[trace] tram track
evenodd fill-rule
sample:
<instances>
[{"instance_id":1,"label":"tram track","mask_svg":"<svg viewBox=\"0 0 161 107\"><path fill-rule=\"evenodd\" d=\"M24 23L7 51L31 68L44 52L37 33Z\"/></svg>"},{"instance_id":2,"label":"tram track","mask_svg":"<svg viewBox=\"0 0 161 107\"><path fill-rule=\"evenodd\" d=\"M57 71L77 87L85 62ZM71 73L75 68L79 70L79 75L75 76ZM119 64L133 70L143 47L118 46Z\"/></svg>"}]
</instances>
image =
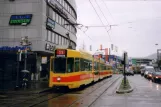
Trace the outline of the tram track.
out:
<instances>
[{"instance_id":1,"label":"tram track","mask_svg":"<svg viewBox=\"0 0 161 107\"><path fill-rule=\"evenodd\" d=\"M18 107L21 106L21 107L24 106L25 107L25 105L22 105L22 104L28 104L28 102L30 102L35 100L36 101L37 100L43 99L42 101L38 102L38 103L42 103L51 99L64 95L65 93L54 93L52 97L47 99L46 98L47 98L49 93L47 94L47 93L44 93L43 95L39 95L40 96L34 97L32 99L29 99L15 104L13 104L7 107ZM37 103L32 105L27 105L27 107L32 107L38 104ZM44 99L43 98L44 98Z\"/></svg>"},{"instance_id":2,"label":"tram track","mask_svg":"<svg viewBox=\"0 0 161 107\"><path fill-rule=\"evenodd\" d=\"M74 104L82 99L83 99L93 93L97 90L99 90L99 88L103 87L103 86L108 84L109 83L110 84L107 89L106 88L103 92L105 92L111 85L112 87L112 83L113 84L122 76L118 76L120 77L111 78L106 81L99 82L101 83L95 87L97 88L94 89L90 92L84 94L79 98L70 102L73 102L71 103L70 104L65 106L60 104L61 106L62 107L62 106L65 107L70 107L74 105ZM47 101L49 101L55 99L55 100L60 97L63 99L64 98L68 96L69 95L76 94L74 93L68 93L61 95L57 97L51 98L40 102L32 105L28 107L32 107L37 106L37 107L43 103ZM89 89L91 88L93 87L89 87ZM102 95L104 93L100 94Z\"/></svg>"},{"instance_id":3,"label":"tram track","mask_svg":"<svg viewBox=\"0 0 161 107\"><path fill-rule=\"evenodd\" d=\"M103 95L112 85L113 85L122 77L118 77L115 81L114 79L114 82L107 87L95 100L89 105L87 106L90 107Z\"/></svg>"},{"instance_id":4,"label":"tram track","mask_svg":"<svg viewBox=\"0 0 161 107\"><path fill-rule=\"evenodd\" d=\"M94 90L93 88L93 87L89 86L89 87L82 91L70 91L66 93L45 93L45 94L35 97L31 99L20 102L9 106L7 107L31 107L38 106L44 103L54 99L64 98L69 95L73 95L78 93L79 92L84 92L83 94L82 93L78 95L83 95L80 98L77 99L72 101L73 102L66 107L70 107L72 106L78 101L79 101L84 98L95 92L97 90L105 85L110 84L107 89L104 90L103 93L100 94L100 96L111 86L113 86L111 85L115 83L115 81L117 81L120 77L121 76L117 77L116 77L105 80L107 79L104 80L106 81L97 82L94 86ZM95 98L97 99L93 102L92 103L91 105L98 99L100 98ZM92 87L93 91L92 89L92 91L90 91ZM85 92L86 90L88 92ZM50 94L50 96L48 95Z\"/></svg>"},{"instance_id":5,"label":"tram track","mask_svg":"<svg viewBox=\"0 0 161 107\"><path fill-rule=\"evenodd\" d=\"M88 104L88 107L91 107L95 101L96 101L108 90L111 86L117 82L117 80L121 78L121 76L120 76L115 79L113 79L107 82L112 82L110 84L99 96L93 101L92 102L89 106ZM93 93L100 88L102 88L105 84L106 86L106 82L102 87L99 87L94 90L86 95L75 101L70 105L67 107L72 107L75 103L83 99L89 95Z\"/></svg>"},{"instance_id":6,"label":"tram track","mask_svg":"<svg viewBox=\"0 0 161 107\"><path fill-rule=\"evenodd\" d=\"M73 93L64 93L55 97L50 98L42 101L38 103L30 105L29 107L33 107L38 105L42 103L50 100L56 98L60 97L66 94L75 94L75 92ZM93 91L88 93L88 94L92 94L91 93L101 87L97 86L97 88L93 90ZM113 81L111 79L106 82L108 82ZM104 83L104 82L103 81L103 83ZM100 84L101 86L101 83ZM77 92L76 91L76 93L77 93ZM74 102L73 101L73 103L74 103Z\"/></svg>"}]
</instances>

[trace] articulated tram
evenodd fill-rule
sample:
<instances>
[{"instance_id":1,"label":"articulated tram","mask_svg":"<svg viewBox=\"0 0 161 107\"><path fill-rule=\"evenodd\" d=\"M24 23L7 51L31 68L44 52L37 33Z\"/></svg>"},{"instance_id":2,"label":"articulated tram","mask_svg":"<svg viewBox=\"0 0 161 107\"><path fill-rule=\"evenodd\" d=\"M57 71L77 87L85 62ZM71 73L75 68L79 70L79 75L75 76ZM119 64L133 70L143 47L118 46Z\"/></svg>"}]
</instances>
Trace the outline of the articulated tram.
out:
<instances>
[{"instance_id":1,"label":"articulated tram","mask_svg":"<svg viewBox=\"0 0 161 107\"><path fill-rule=\"evenodd\" d=\"M74 50L68 49L56 49L54 54L55 55L50 58L51 61L50 66L50 74L49 87L66 87L70 89L77 88L78 88L85 85L90 84L90 83L99 81L101 79L112 76L113 72L112 71L112 67L107 65L102 61L98 57L97 59L92 56L91 54L81 51Z\"/></svg>"}]
</instances>

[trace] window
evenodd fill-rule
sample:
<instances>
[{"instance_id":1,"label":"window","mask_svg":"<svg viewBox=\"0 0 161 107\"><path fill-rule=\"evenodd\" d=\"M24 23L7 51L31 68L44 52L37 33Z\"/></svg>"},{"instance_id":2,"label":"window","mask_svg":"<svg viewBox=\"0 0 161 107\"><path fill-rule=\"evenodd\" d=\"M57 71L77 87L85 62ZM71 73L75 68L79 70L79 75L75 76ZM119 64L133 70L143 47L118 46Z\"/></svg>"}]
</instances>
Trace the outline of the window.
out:
<instances>
[{"instance_id":1,"label":"window","mask_svg":"<svg viewBox=\"0 0 161 107\"><path fill-rule=\"evenodd\" d=\"M47 29L46 35L46 39L48 42L48 31Z\"/></svg>"},{"instance_id":2,"label":"window","mask_svg":"<svg viewBox=\"0 0 161 107\"><path fill-rule=\"evenodd\" d=\"M64 37L62 37L62 44L60 45L64 45Z\"/></svg>"},{"instance_id":3,"label":"window","mask_svg":"<svg viewBox=\"0 0 161 107\"><path fill-rule=\"evenodd\" d=\"M54 61L54 72L57 73L65 73L66 71L66 58L55 58Z\"/></svg>"},{"instance_id":4,"label":"window","mask_svg":"<svg viewBox=\"0 0 161 107\"><path fill-rule=\"evenodd\" d=\"M59 40L58 42L59 38L58 40L58 34L55 34L55 40L56 38L55 43L58 44Z\"/></svg>"},{"instance_id":5,"label":"window","mask_svg":"<svg viewBox=\"0 0 161 107\"><path fill-rule=\"evenodd\" d=\"M66 1L64 1L65 8L67 11L67 5Z\"/></svg>"},{"instance_id":6,"label":"window","mask_svg":"<svg viewBox=\"0 0 161 107\"><path fill-rule=\"evenodd\" d=\"M66 38L64 38L64 45L66 45L66 44L65 41L66 43Z\"/></svg>"},{"instance_id":7,"label":"window","mask_svg":"<svg viewBox=\"0 0 161 107\"><path fill-rule=\"evenodd\" d=\"M64 26L64 18L62 18L61 25Z\"/></svg>"},{"instance_id":8,"label":"window","mask_svg":"<svg viewBox=\"0 0 161 107\"><path fill-rule=\"evenodd\" d=\"M66 1L62 0L62 4L64 8L64 2Z\"/></svg>"},{"instance_id":9,"label":"window","mask_svg":"<svg viewBox=\"0 0 161 107\"><path fill-rule=\"evenodd\" d=\"M55 33L52 33L52 42L55 43Z\"/></svg>"},{"instance_id":10,"label":"window","mask_svg":"<svg viewBox=\"0 0 161 107\"><path fill-rule=\"evenodd\" d=\"M61 5L61 1L63 0L58 0L58 1Z\"/></svg>"},{"instance_id":11,"label":"window","mask_svg":"<svg viewBox=\"0 0 161 107\"><path fill-rule=\"evenodd\" d=\"M92 61L89 62L89 68L91 72L92 70Z\"/></svg>"},{"instance_id":12,"label":"window","mask_svg":"<svg viewBox=\"0 0 161 107\"><path fill-rule=\"evenodd\" d=\"M80 65L81 71L90 71L90 64L91 62L87 60L83 59L80 59Z\"/></svg>"},{"instance_id":13,"label":"window","mask_svg":"<svg viewBox=\"0 0 161 107\"><path fill-rule=\"evenodd\" d=\"M80 67L81 71L85 71L85 69L84 60L82 59L80 59Z\"/></svg>"},{"instance_id":14,"label":"window","mask_svg":"<svg viewBox=\"0 0 161 107\"><path fill-rule=\"evenodd\" d=\"M53 16L53 12L52 8L49 8L49 17L52 18Z\"/></svg>"},{"instance_id":15,"label":"window","mask_svg":"<svg viewBox=\"0 0 161 107\"><path fill-rule=\"evenodd\" d=\"M61 26L61 22L62 18L63 17L59 16L59 23Z\"/></svg>"},{"instance_id":16,"label":"window","mask_svg":"<svg viewBox=\"0 0 161 107\"><path fill-rule=\"evenodd\" d=\"M67 38L66 40L66 44L68 45L69 44L69 40Z\"/></svg>"},{"instance_id":17,"label":"window","mask_svg":"<svg viewBox=\"0 0 161 107\"><path fill-rule=\"evenodd\" d=\"M51 31L48 31L48 41L51 41Z\"/></svg>"},{"instance_id":18,"label":"window","mask_svg":"<svg viewBox=\"0 0 161 107\"><path fill-rule=\"evenodd\" d=\"M49 6L47 4L46 9L46 16L49 16Z\"/></svg>"},{"instance_id":19,"label":"window","mask_svg":"<svg viewBox=\"0 0 161 107\"><path fill-rule=\"evenodd\" d=\"M70 15L72 10L70 6L69 8L69 14L70 12Z\"/></svg>"},{"instance_id":20,"label":"window","mask_svg":"<svg viewBox=\"0 0 161 107\"><path fill-rule=\"evenodd\" d=\"M96 62L95 61L94 66L95 64L94 69L97 70L100 68L98 66L100 65Z\"/></svg>"},{"instance_id":21,"label":"window","mask_svg":"<svg viewBox=\"0 0 161 107\"><path fill-rule=\"evenodd\" d=\"M55 22L56 17L55 19L56 16L54 15L56 14L53 10L53 14L52 18Z\"/></svg>"},{"instance_id":22,"label":"window","mask_svg":"<svg viewBox=\"0 0 161 107\"><path fill-rule=\"evenodd\" d=\"M80 59L79 58L75 58L75 72L79 72L80 66Z\"/></svg>"},{"instance_id":23,"label":"window","mask_svg":"<svg viewBox=\"0 0 161 107\"><path fill-rule=\"evenodd\" d=\"M69 73L74 71L74 58L67 58L67 72ZM61 65L61 64L60 63L60 65Z\"/></svg>"},{"instance_id":24,"label":"window","mask_svg":"<svg viewBox=\"0 0 161 107\"><path fill-rule=\"evenodd\" d=\"M56 20L55 20L58 24L59 22L59 17L57 13L55 14L56 16Z\"/></svg>"},{"instance_id":25,"label":"window","mask_svg":"<svg viewBox=\"0 0 161 107\"><path fill-rule=\"evenodd\" d=\"M62 39L62 38L59 34L59 45L61 45Z\"/></svg>"},{"instance_id":26,"label":"window","mask_svg":"<svg viewBox=\"0 0 161 107\"><path fill-rule=\"evenodd\" d=\"M71 33L71 27L73 26L69 25L69 30Z\"/></svg>"}]
</instances>

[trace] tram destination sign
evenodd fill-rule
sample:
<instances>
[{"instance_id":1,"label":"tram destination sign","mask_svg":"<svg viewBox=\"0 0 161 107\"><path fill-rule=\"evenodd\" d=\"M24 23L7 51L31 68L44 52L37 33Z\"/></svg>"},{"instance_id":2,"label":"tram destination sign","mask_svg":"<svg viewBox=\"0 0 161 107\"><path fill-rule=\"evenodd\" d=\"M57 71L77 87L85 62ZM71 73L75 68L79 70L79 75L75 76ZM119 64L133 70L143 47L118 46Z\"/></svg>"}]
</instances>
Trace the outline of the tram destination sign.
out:
<instances>
[{"instance_id":1,"label":"tram destination sign","mask_svg":"<svg viewBox=\"0 0 161 107\"><path fill-rule=\"evenodd\" d=\"M60 49L55 51L55 56L58 57L66 57L67 53L67 50Z\"/></svg>"},{"instance_id":2,"label":"tram destination sign","mask_svg":"<svg viewBox=\"0 0 161 107\"><path fill-rule=\"evenodd\" d=\"M32 19L32 14L26 14L22 15L11 15L9 23L9 25L24 25L22 24L26 25L30 24Z\"/></svg>"}]
</instances>

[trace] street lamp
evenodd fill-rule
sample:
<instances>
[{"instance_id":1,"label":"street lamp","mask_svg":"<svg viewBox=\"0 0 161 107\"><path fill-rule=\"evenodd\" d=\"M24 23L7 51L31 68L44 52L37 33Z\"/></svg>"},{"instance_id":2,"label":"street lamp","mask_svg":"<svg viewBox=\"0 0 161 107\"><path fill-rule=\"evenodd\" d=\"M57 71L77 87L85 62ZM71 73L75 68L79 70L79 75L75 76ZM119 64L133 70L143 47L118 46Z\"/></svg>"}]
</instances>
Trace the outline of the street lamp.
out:
<instances>
[{"instance_id":1,"label":"street lamp","mask_svg":"<svg viewBox=\"0 0 161 107\"><path fill-rule=\"evenodd\" d=\"M20 71L23 72L28 72L28 73L30 72L26 70L27 68L27 54L28 46L32 45L31 44L31 43L32 42L28 41L28 37L26 36L21 38L21 43L20 41L21 46L25 46L25 55L24 66L24 70ZM17 72L16 85L16 89L20 88L19 87L19 63L21 60L21 58L22 50L19 49L17 53Z\"/></svg>"}]
</instances>

